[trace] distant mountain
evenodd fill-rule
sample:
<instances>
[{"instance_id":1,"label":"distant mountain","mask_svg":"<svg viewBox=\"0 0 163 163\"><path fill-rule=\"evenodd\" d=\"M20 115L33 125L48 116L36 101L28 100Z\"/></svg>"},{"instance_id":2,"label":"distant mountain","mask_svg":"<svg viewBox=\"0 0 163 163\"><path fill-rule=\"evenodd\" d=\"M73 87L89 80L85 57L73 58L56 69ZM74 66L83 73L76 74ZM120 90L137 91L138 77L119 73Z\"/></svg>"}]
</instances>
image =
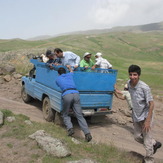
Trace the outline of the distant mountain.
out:
<instances>
[{"instance_id":1,"label":"distant mountain","mask_svg":"<svg viewBox=\"0 0 163 163\"><path fill-rule=\"evenodd\" d=\"M111 32L142 32L159 31L163 31L163 21L161 22L148 24L132 26L121 26L115 27L108 29L96 29L84 31L78 31L66 33L62 33L57 35L52 36L48 35L45 35L34 37L26 40L36 41L34 40L44 40L60 36L68 35L81 34L87 35L94 34L99 34Z\"/></svg>"},{"instance_id":2,"label":"distant mountain","mask_svg":"<svg viewBox=\"0 0 163 163\"><path fill-rule=\"evenodd\" d=\"M116 31L120 31L135 32L139 32L137 31L141 32L145 32L156 31L163 31L163 22L158 22L160 23L154 23L142 25L132 26L119 27L115 27L111 29L110 28L110 32Z\"/></svg>"},{"instance_id":3,"label":"distant mountain","mask_svg":"<svg viewBox=\"0 0 163 163\"><path fill-rule=\"evenodd\" d=\"M163 20L162 22L156 23L147 24L143 25L131 26L124 26L114 27L110 29L98 29L83 31L72 32L71 34L99 34L111 32L124 32L122 31L127 32L143 32L158 31L163 31Z\"/></svg>"},{"instance_id":4,"label":"distant mountain","mask_svg":"<svg viewBox=\"0 0 163 163\"><path fill-rule=\"evenodd\" d=\"M38 40L43 40L48 39L52 37L53 37L55 36L45 35L40 35L42 36L37 36L32 38L26 39L29 40L33 41Z\"/></svg>"}]
</instances>

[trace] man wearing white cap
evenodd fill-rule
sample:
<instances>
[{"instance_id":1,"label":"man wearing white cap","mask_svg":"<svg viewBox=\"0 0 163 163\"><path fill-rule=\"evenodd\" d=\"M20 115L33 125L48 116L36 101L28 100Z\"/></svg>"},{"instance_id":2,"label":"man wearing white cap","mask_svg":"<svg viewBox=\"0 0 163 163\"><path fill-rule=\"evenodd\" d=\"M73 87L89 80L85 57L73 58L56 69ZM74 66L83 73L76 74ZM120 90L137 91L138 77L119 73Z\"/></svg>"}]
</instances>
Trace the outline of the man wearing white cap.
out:
<instances>
[{"instance_id":1,"label":"man wearing white cap","mask_svg":"<svg viewBox=\"0 0 163 163\"><path fill-rule=\"evenodd\" d=\"M97 52L95 56L96 58L96 62L93 68L98 68L96 67L103 69L112 69L112 66L106 59L102 58L102 53L98 52L98 54Z\"/></svg>"},{"instance_id":2,"label":"man wearing white cap","mask_svg":"<svg viewBox=\"0 0 163 163\"><path fill-rule=\"evenodd\" d=\"M83 55L83 58L80 63L80 67L83 67L87 69L87 68L91 67L91 69L93 65L94 67L94 63L91 59L91 53L87 52Z\"/></svg>"},{"instance_id":3,"label":"man wearing white cap","mask_svg":"<svg viewBox=\"0 0 163 163\"><path fill-rule=\"evenodd\" d=\"M129 109L132 110L133 106L132 105L131 96L128 90L128 84L125 84L124 89L123 91L118 90L115 84L115 87L114 85L115 91L114 93L117 98L124 100L126 99L126 100L128 104Z\"/></svg>"}]
</instances>

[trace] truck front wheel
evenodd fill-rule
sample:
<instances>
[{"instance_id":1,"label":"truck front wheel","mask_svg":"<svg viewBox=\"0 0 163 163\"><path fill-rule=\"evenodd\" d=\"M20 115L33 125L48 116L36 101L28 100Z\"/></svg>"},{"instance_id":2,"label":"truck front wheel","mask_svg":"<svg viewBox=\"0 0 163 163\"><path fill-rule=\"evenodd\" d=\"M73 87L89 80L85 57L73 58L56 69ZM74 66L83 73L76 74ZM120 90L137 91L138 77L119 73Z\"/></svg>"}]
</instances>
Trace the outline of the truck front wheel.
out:
<instances>
[{"instance_id":1,"label":"truck front wheel","mask_svg":"<svg viewBox=\"0 0 163 163\"><path fill-rule=\"evenodd\" d=\"M22 84L21 94L22 100L26 103L28 103L32 101L32 97L26 93L25 88L24 84L23 86Z\"/></svg>"},{"instance_id":2,"label":"truck front wheel","mask_svg":"<svg viewBox=\"0 0 163 163\"><path fill-rule=\"evenodd\" d=\"M42 111L43 111L43 115L45 119L45 120L49 122L54 121L55 117L56 110L55 112L55 110L51 108L50 99L47 97L46 96L43 100Z\"/></svg>"}]
</instances>

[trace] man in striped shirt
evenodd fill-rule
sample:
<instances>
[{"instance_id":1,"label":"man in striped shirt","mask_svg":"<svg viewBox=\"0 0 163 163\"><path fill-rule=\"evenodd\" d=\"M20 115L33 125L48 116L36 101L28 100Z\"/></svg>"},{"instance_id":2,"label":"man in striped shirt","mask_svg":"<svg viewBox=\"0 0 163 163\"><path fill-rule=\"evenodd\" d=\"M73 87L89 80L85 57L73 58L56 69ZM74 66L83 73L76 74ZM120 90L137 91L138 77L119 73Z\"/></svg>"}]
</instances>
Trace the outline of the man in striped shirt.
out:
<instances>
[{"instance_id":1,"label":"man in striped shirt","mask_svg":"<svg viewBox=\"0 0 163 163\"><path fill-rule=\"evenodd\" d=\"M132 111L132 115L134 126L134 136L135 140L144 145L146 151L146 155L144 159L144 162L147 163L153 163L154 161L153 154L156 153L157 149L161 147L161 143L153 139L151 134L151 130L153 119L153 115L154 105L153 98L151 92L151 91L148 85L139 79L141 74L141 69L139 66L135 65L131 65L128 69L129 76L130 80L128 82L128 89L131 96L132 104L133 106Z\"/></svg>"}]
</instances>

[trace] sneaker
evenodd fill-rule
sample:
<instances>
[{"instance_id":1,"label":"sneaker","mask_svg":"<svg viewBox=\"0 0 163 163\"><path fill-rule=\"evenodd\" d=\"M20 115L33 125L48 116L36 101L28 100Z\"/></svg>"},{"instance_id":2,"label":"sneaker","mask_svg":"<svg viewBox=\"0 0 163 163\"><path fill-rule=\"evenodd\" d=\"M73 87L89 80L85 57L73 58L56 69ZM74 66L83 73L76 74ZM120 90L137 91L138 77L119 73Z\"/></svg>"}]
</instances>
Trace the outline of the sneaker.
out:
<instances>
[{"instance_id":1,"label":"sneaker","mask_svg":"<svg viewBox=\"0 0 163 163\"><path fill-rule=\"evenodd\" d=\"M159 142L157 140L155 145L153 145L153 152L154 150L153 154L155 154L158 148L159 148L163 145Z\"/></svg>"},{"instance_id":2,"label":"sneaker","mask_svg":"<svg viewBox=\"0 0 163 163\"><path fill-rule=\"evenodd\" d=\"M71 127L68 131L68 136L72 136L74 133L73 127L72 129Z\"/></svg>"},{"instance_id":3,"label":"sneaker","mask_svg":"<svg viewBox=\"0 0 163 163\"><path fill-rule=\"evenodd\" d=\"M85 135L85 139L87 142L91 141L92 137L90 133L89 133Z\"/></svg>"}]
</instances>

